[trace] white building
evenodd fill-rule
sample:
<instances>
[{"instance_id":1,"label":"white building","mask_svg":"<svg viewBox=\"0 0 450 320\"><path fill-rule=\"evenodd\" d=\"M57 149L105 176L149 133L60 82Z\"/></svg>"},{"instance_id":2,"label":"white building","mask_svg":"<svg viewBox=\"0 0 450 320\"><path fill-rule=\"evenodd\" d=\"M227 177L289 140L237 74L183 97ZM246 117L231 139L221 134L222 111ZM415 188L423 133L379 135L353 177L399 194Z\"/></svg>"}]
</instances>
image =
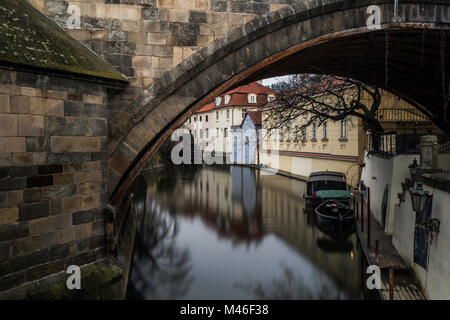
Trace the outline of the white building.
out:
<instances>
[{"instance_id":1,"label":"white building","mask_svg":"<svg viewBox=\"0 0 450 320\"><path fill-rule=\"evenodd\" d=\"M234 89L218 97L213 101L206 105L188 119L185 125L190 131L193 136L195 141L200 145L202 150L225 156L232 160L233 147L232 130L240 127L247 113L251 111L257 111L268 102L275 100L275 96L276 92L256 82Z\"/></svg>"},{"instance_id":2,"label":"white building","mask_svg":"<svg viewBox=\"0 0 450 320\"><path fill-rule=\"evenodd\" d=\"M259 164L259 150L261 122L261 112L257 111L249 111L245 116L240 126L232 127L232 151L231 158L233 163L240 164Z\"/></svg>"}]
</instances>

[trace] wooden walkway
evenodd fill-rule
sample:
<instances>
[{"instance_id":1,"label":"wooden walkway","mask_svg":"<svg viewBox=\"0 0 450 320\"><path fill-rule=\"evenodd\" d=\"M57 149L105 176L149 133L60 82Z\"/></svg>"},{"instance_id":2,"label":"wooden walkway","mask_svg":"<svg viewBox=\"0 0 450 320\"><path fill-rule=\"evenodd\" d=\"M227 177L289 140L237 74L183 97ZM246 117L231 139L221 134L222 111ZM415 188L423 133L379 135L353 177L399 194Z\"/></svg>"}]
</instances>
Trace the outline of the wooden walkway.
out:
<instances>
[{"instance_id":1,"label":"wooden walkway","mask_svg":"<svg viewBox=\"0 0 450 320\"><path fill-rule=\"evenodd\" d=\"M370 195L367 200L362 199L358 192L355 193L355 211L357 214L357 232L363 249L368 258L371 265L376 265L380 267L382 275L382 284L380 292L385 301L390 299L390 283L389 274L391 269L394 273L393 292L393 296L394 300L423 300L426 298L421 291L415 284L411 270L405 263L395 248L392 243L392 236L387 235L376 219L370 213L370 222L368 218L368 208L370 205Z\"/></svg>"}]
</instances>

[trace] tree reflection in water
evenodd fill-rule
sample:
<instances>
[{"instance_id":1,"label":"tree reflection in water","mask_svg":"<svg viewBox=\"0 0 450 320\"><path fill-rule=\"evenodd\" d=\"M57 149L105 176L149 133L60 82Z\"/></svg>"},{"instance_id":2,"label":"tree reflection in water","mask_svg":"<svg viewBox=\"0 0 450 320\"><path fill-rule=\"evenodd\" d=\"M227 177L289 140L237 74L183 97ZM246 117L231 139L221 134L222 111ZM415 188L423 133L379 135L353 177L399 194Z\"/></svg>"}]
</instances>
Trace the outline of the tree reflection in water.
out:
<instances>
[{"instance_id":1,"label":"tree reflection in water","mask_svg":"<svg viewBox=\"0 0 450 320\"><path fill-rule=\"evenodd\" d=\"M256 281L250 276L248 276L248 280L244 282L238 282L235 286L254 296L255 299L270 300L328 300L349 299L342 291L337 289L329 279L325 279L317 275L313 275L313 279L310 278L306 279L301 273L295 274L294 270L284 263L280 263L281 275L268 282ZM314 287L308 286L307 282L314 283Z\"/></svg>"},{"instance_id":2,"label":"tree reflection in water","mask_svg":"<svg viewBox=\"0 0 450 320\"><path fill-rule=\"evenodd\" d=\"M179 223L177 217L164 210L150 198L144 197L135 197L138 199L144 199L145 203L135 203L135 209L140 208L135 211L138 229L136 233L135 244L135 250L133 262L134 266L131 268L130 279L127 292L129 299L177 299L183 297L189 289L193 280L191 274L190 254L188 248L180 246L176 241L176 237L179 231Z\"/></svg>"}]
</instances>

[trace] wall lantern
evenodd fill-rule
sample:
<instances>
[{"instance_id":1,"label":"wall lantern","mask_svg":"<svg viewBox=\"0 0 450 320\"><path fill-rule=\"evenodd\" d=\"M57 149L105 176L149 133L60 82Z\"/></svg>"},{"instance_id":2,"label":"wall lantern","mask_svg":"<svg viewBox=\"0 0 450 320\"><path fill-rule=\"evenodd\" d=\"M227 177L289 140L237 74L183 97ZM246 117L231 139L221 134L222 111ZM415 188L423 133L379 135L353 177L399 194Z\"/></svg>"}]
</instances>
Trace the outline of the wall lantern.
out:
<instances>
[{"instance_id":1,"label":"wall lantern","mask_svg":"<svg viewBox=\"0 0 450 320\"><path fill-rule=\"evenodd\" d=\"M433 239L433 232L440 232L440 223L439 219L424 217L423 212L424 214L425 205L428 198L432 197L428 191L423 191L421 180L420 182L420 178L418 182L417 180L417 185L415 189L410 190L411 200L412 205L413 209L420 218L416 226L420 228L429 232L430 234L430 242L432 245ZM429 215L431 217L431 211Z\"/></svg>"},{"instance_id":2,"label":"wall lantern","mask_svg":"<svg viewBox=\"0 0 450 320\"><path fill-rule=\"evenodd\" d=\"M428 191L424 191L422 187L422 183L419 181L417 181L417 185L415 189L410 190L412 206L414 211L419 214L422 214L424 210L425 206L426 200L429 196L429 192Z\"/></svg>"}]
</instances>

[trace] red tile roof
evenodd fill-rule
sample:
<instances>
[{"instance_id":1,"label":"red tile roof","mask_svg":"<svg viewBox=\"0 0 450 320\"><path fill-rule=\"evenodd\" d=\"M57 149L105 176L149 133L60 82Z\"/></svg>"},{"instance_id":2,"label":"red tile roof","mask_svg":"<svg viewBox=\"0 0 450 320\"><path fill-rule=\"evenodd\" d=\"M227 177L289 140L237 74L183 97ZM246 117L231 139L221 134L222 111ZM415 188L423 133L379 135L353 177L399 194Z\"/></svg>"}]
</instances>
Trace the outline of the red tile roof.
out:
<instances>
[{"instance_id":1,"label":"red tile roof","mask_svg":"<svg viewBox=\"0 0 450 320\"><path fill-rule=\"evenodd\" d=\"M196 112L199 113L208 112L212 110L214 104L215 103L211 102L210 103L206 105L203 107L198 111Z\"/></svg>"},{"instance_id":2,"label":"red tile roof","mask_svg":"<svg viewBox=\"0 0 450 320\"><path fill-rule=\"evenodd\" d=\"M222 98L220 106L215 106L215 99L211 102L206 105L197 112L198 113L211 111L213 109L217 109L226 107L239 106L244 106L261 107L265 105L267 101L267 95L274 94L274 96L277 92L256 82L246 85L242 86L227 92L220 96ZM248 103L248 94L252 93L257 94L257 103ZM228 104L225 104L225 96L230 94L231 98Z\"/></svg>"}]
</instances>

